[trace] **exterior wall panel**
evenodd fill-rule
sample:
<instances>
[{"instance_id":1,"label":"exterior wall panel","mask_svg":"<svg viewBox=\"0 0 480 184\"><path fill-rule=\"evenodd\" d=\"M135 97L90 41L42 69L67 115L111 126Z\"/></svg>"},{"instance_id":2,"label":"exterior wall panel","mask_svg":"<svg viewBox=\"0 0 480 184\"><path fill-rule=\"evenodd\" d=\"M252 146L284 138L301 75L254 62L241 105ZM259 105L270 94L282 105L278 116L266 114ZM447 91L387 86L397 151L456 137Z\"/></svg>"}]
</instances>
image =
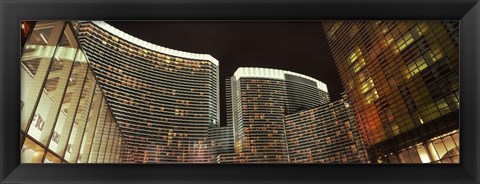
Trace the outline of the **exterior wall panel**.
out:
<instances>
[{"instance_id":1,"label":"exterior wall panel","mask_svg":"<svg viewBox=\"0 0 480 184\"><path fill-rule=\"evenodd\" d=\"M389 162L396 160L407 163L430 162L458 162L458 155L447 156L443 158L435 158L427 161L416 159L389 159L390 155L400 157L403 152L418 146L425 147L425 143L439 136L449 136L459 129L459 40L459 21L324 21L323 26L340 76L357 115L363 138L368 141L370 154L372 162ZM451 152L458 152L458 147L451 147ZM416 151L411 158L417 158L420 152Z\"/></svg>"},{"instance_id":2,"label":"exterior wall panel","mask_svg":"<svg viewBox=\"0 0 480 184\"><path fill-rule=\"evenodd\" d=\"M113 116L119 124L121 131L125 138L126 146L130 153L129 162L140 163L183 162L210 162L212 156L208 146L207 139L209 126L219 126L219 95L218 62L212 57L208 55L181 52L148 43L133 37L114 28L103 22L79 22L78 27L80 43L85 51L94 73L99 82L100 87L106 96L106 101L112 109Z\"/></svg>"},{"instance_id":3,"label":"exterior wall panel","mask_svg":"<svg viewBox=\"0 0 480 184\"><path fill-rule=\"evenodd\" d=\"M21 163L82 163L105 162L101 160L87 160L91 157L96 157L97 152L90 152L90 148L108 144L108 139L103 139L99 136L109 133L103 131L93 134L97 121L97 113L102 108L104 113L111 112L108 106L93 105L102 101L104 97L100 90L94 91L97 82L91 72L91 68L85 57L84 53L79 46L70 22L56 21L40 21L35 23L23 48L21 63L21 114L22 118L21 127L22 143L21 158ZM110 131L117 131L120 129L112 119L109 123ZM125 142L119 141L115 147L120 149ZM90 121L87 117L95 117L95 121ZM106 158L106 151L101 157ZM114 163L122 162L121 158ZM119 133L116 138L122 138ZM109 155L108 160L113 156ZM86 147L88 151L84 152Z\"/></svg>"}]
</instances>

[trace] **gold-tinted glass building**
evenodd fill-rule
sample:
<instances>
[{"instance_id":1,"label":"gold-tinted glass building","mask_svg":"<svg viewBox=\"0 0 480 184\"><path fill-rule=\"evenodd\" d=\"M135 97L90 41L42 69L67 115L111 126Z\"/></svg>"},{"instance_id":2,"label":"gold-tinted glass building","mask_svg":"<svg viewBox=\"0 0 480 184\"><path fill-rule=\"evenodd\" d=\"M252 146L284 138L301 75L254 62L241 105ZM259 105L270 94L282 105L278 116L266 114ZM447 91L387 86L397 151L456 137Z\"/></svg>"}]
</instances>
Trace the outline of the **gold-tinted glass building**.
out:
<instances>
[{"instance_id":1,"label":"gold-tinted glass building","mask_svg":"<svg viewBox=\"0 0 480 184\"><path fill-rule=\"evenodd\" d=\"M21 163L116 163L123 162L125 158L125 141L105 99L104 95L86 59L84 51L79 47L73 27L69 22L57 21L42 21L36 23L33 28L25 25L23 29L30 28L25 32L30 32L22 51L21 68Z\"/></svg>"},{"instance_id":2,"label":"gold-tinted glass building","mask_svg":"<svg viewBox=\"0 0 480 184\"><path fill-rule=\"evenodd\" d=\"M459 57L459 21L323 21L325 33L339 73L349 98L354 108L363 138L367 141L371 162L406 163L459 163Z\"/></svg>"}]
</instances>

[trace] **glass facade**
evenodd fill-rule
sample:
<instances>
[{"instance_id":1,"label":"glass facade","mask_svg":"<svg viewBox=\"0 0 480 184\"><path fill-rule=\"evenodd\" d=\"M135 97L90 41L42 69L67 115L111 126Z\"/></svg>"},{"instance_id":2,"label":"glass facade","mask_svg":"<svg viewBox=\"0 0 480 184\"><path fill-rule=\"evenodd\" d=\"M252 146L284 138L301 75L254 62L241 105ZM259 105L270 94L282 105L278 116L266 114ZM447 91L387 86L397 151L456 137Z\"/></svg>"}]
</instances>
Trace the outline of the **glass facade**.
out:
<instances>
[{"instance_id":1,"label":"glass facade","mask_svg":"<svg viewBox=\"0 0 480 184\"><path fill-rule=\"evenodd\" d=\"M361 139L360 134L357 128L358 124L355 119L355 115L351 106L348 101L341 99L334 102L322 105L318 107L285 116L285 126L289 157L289 162L294 163L368 163L368 155L366 149L364 140Z\"/></svg>"},{"instance_id":2,"label":"glass facade","mask_svg":"<svg viewBox=\"0 0 480 184\"><path fill-rule=\"evenodd\" d=\"M333 57L346 91L341 100L330 102L327 85L313 78L290 71L264 68L240 67L226 82L227 126L219 126L219 65L217 60L208 54L198 54L174 50L149 43L129 35L101 21L44 21L34 22L22 21L21 90L21 163L177 163L181 162L200 163L459 163L459 88L458 21L326 21L322 22Z\"/></svg>"},{"instance_id":3,"label":"glass facade","mask_svg":"<svg viewBox=\"0 0 480 184\"><path fill-rule=\"evenodd\" d=\"M296 159L295 149L290 149L291 145L298 146L298 141L292 141L293 137L303 135L304 131L315 131L319 130L312 127L304 127L293 130L293 127L286 126L286 122L289 117L295 117L306 110L315 108L323 104L329 103L328 91L326 85L319 81L310 77L297 73L281 70L262 68L255 68L241 67L235 72L234 76L227 80L227 107L232 107L227 112L227 122L231 121L233 125L235 153L226 154L220 155L220 162L253 163L279 163L300 162L303 158ZM315 150L319 149L318 145L312 145L310 141L302 140L300 144L308 144L309 149ZM304 162L319 162L320 158L315 157L315 160L307 160ZM300 147L298 151L304 153ZM319 122L311 122L311 124L316 124ZM328 125L334 124L329 122ZM320 111L324 112L324 108Z\"/></svg>"},{"instance_id":4,"label":"glass facade","mask_svg":"<svg viewBox=\"0 0 480 184\"><path fill-rule=\"evenodd\" d=\"M211 154L208 140L209 134L216 134L216 128L209 127L219 127L219 95L218 62L211 55L196 54L178 51L151 44L129 35L103 22L92 21L94 22L79 22L77 27L80 43L85 52L98 83L106 97L105 101L110 107L127 143L125 147L128 154L125 162L132 163L197 162L210 162L215 160L216 156ZM100 144L99 150L105 149Z\"/></svg>"},{"instance_id":5,"label":"glass facade","mask_svg":"<svg viewBox=\"0 0 480 184\"><path fill-rule=\"evenodd\" d=\"M113 163L122 162L125 144L115 120L112 116L108 106L104 101L104 97L92 73L83 51L79 47L72 25L68 22L58 21L42 21L35 24L24 46L21 61L21 142L22 146L21 153L21 163Z\"/></svg>"},{"instance_id":6,"label":"glass facade","mask_svg":"<svg viewBox=\"0 0 480 184\"><path fill-rule=\"evenodd\" d=\"M221 127L213 126L215 127L210 127L208 131L207 141L207 145L212 155L212 160L209 162L224 163L223 159L222 159L225 155L229 155L233 153L234 153L233 127L231 126L227 126Z\"/></svg>"},{"instance_id":7,"label":"glass facade","mask_svg":"<svg viewBox=\"0 0 480 184\"><path fill-rule=\"evenodd\" d=\"M325 33L338 70L348 96L357 115L357 119L362 136L368 143L369 156L372 162L387 163L458 163L459 99L459 21L323 21Z\"/></svg>"}]
</instances>

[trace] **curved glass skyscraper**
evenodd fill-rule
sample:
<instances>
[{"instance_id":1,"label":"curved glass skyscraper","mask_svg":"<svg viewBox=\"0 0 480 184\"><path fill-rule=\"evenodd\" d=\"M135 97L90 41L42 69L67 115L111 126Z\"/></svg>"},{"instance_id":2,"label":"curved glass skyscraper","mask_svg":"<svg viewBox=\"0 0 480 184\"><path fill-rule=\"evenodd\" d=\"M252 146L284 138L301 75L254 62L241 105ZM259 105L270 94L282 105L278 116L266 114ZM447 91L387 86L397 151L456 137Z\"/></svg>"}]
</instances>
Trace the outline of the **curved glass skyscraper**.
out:
<instances>
[{"instance_id":1,"label":"curved glass skyscraper","mask_svg":"<svg viewBox=\"0 0 480 184\"><path fill-rule=\"evenodd\" d=\"M106 97L107 102L110 106L113 114L126 140L126 147L130 156L127 162L144 163L157 162L206 162L211 159L207 146L206 139L209 126L219 126L219 98L218 61L210 55L189 53L166 48L146 42L131 36L103 22L93 22L80 22L78 28L80 44L84 49L94 73Z\"/></svg>"},{"instance_id":2,"label":"curved glass skyscraper","mask_svg":"<svg viewBox=\"0 0 480 184\"><path fill-rule=\"evenodd\" d=\"M232 110L231 115L233 122L235 151L237 154L231 158L225 158L239 162L289 162L288 146L286 142L287 138L284 121L285 115L292 114L300 111L309 109L329 102L328 92L325 84L317 80L307 76L289 71L264 68L243 67L238 69L231 78L231 103Z\"/></svg>"},{"instance_id":3,"label":"curved glass skyscraper","mask_svg":"<svg viewBox=\"0 0 480 184\"><path fill-rule=\"evenodd\" d=\"M459 21L324 21L323 25L331 51L348 96L357 115L363 137L369 144L370 158L372 162L403 163L459 163L459 157L459 70Z\"/></svg>"}]
</instances>

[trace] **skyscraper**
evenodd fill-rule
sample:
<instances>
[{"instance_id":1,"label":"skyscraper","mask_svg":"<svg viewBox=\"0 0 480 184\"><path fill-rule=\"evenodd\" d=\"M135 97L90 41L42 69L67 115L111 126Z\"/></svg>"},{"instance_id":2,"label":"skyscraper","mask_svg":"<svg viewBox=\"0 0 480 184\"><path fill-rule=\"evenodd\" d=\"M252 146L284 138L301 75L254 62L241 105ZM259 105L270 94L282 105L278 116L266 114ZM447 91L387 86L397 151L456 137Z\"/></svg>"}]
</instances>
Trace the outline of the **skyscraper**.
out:
<instances>
[{"instance_id":1,"label":"skyscraper","mask_svg":"<svg viewBox=\"0 0 480 184\"><path fill-rule=\"evenodd\" d=\"M348 96L354 108L363 138L368 142L370 160L374 162L405 163L428 163L432 162L459 163L459 140L458 136L459 122L459 21L323 21L324 29L337 67Z\"/></svg>"},{"instance_id":2,"label":"skyscraper","mask_svg":"<svg viewBox=\"0 0 480 184\"><path fill-rule=\"evenodd\" d=\"M233 130L232 126L225 126L221 127L215 126L213 126L208 129L207 142L207 147L209 151L210 151L212 156L210 161L208 162L222 163L222 160L226 155L230 155L234 153L234 147Z\"/></svg>"},{"instance_id":3,"label":"skyscraper","mask_svg":"<svg viewBox=\"0 0 480 184\"><path fill-rule=\"evenodd\" d=\"M353 110L348 101L344 98L327 104L323 104L317 107L285 116L285 125L288 148L289 158L291 163L368 163L368 155L366 151L364 140L361 139L360 134L357 128L358 126Z\"/></svg>"},{"instance_id":4,"label":"skyscraper","mask_svg":"<svg viewBox=\"0 0 480 184\"><path fill-rule=\"evenodd\" d=\"M219 126L219 96L218 61L210 55L190 53L166 48L146 42L125 33L103 22L93 22L80 22L78 28L80 44L85 51L93 72L101 87L112 110L113 117L117 120L126 142L126 147L130 154L127 162L141 163L180 162L209 162L212 156L207 147L207 134L210 126Z\"/></svg>"},{"instance_id":5,"label":"skyscraper","mask_svg":"<svg viewBox=\"0 0 480 184\"><path fill-rule=\"evenodd\" d=\"M170 49L149 43L129 35L101 21L41 21L36 22L22 22L21 93L21 163L166 163L190 162L203 163L344 163L386 162L391 163L459 163L459 144L458 21L421 22L417 21L327 21L323 23L329 44L346 91L340 100L331 103L326 84L306 75L278 69L241 67L226 82L226 126L219 126L219 65L217 60L208 54L197 54Z\"/></svg>"},{"instance_id":6,"label":"skyscraper","mask_svg":"<svg viewBox=\"0 0 480 184\"><path fill-rule=\"evenodd\" d=\"M291 114L314 107L329 102L328 92L325 84L313 78L297 73L281 70L262 68L255 68L243 67L238 69L231 78L231 101L235 148L237 155L232 159L241 162L288 162L288 150L287 146L284 119L286 114Z\"/></svg>"}]
</instances>

